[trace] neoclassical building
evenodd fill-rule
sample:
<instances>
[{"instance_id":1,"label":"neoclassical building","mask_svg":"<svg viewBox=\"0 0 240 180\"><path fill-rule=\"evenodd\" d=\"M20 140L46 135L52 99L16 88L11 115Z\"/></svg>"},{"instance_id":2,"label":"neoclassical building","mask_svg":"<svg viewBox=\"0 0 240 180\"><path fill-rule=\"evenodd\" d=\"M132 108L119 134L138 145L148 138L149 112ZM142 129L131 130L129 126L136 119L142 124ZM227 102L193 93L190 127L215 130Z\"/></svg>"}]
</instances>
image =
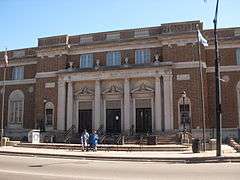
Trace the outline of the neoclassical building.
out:
<instances>
[{"instance_id":1,"label":"neoclassical building","mask_svg":"<svg viewBox=\"0 0 240 180\"><path fill-rule=\"evenodd\" d=\"M5 102L3 123L6 135L13 137L24 137L30 129L39 128L44 129L47 133L61 134L74 127L76 134L84 129L93 130L101 130L105 133L117 133L128 134L151 133L155 134L180 131L186 128L196 136L200 136L205 121L207 135L211 138L214 134L215 125L214 58L213 30L203 30L203 23L196 21L185 22L164 24L160 26L71 36L63 35L43 38L39 38L37 47L8 51L9 63L7 67ZM235 137L239 136L240 118L240 28L227 28L218 30L221 60L222 98L222 117L223 137L231 136ZM196 25L200 27L202 33L208 41L209 47L200 46L202 62L199 62ZM0 86L3 86L4 52L0 52L1 65L0 72ZM203 75L203 100L201 96L201 90L200 67L202 67ZM0 106L3 106L1 97Z\"/></svg>"}]
</instances>

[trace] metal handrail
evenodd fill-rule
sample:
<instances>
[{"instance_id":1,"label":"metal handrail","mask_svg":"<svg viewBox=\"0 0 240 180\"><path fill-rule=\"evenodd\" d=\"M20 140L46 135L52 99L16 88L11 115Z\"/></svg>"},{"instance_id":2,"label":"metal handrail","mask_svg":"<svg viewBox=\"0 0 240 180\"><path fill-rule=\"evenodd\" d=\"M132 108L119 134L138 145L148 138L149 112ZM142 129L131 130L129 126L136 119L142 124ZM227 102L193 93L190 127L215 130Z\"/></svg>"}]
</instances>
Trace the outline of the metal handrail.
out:
<instances>
[{"instance_id":1,"label":"metal handrail","mask_svg":"<svg viewBox=\"0 0 240 180\"><path fill-rule=\"evenodd\" d=\"M71 138L72 135L76 127L74 126L76 125L72 125L64 134L65 140L65 142L68 142ZM69 136L70 134L71 136Z\"/></svg>"}]
</instances>

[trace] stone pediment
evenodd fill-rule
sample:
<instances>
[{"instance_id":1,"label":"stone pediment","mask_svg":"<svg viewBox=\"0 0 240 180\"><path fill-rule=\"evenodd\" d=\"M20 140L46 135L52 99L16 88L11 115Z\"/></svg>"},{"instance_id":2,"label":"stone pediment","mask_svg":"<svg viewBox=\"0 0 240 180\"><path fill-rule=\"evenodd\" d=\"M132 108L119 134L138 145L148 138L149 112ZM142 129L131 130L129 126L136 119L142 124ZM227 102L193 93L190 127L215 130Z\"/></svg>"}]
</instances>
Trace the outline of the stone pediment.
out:
<instances>
[{"instance_id":1,"label":"stone pediment","mask_svg":"<svg viewBox=\"0 0 240 180\"><path fill-rule=\"evenodd\" d=\"M115 85L111 85L113 86L109 86L111 87L109 88L104 91L103 90L103 94L120 94L121 93L121 89Z\"/></svg>"},{"instance_id":2,"label":"stone pediment","mask_svg":"<svg viewBox=\"0 0 240 180\"><path fill-rule=\"evenodd\" d=\"M94 95L94 92L92 91L86 87L82 88L79 88L81 89L75 92L75 96L87 96Z\"/></svg>"},{"instance_id":3,"label":"stone pediment","mask_svg":"<svg viewBox=\"0 0 240 180\"><path fill-rule=\"evenodd\" d=\"M153 91L155 90L149 87L145 84L144 83L142 84L138 87L132 90L131 93L141 93L142 94L151 93L155 92Z\"/></svg>"}]
</instances>

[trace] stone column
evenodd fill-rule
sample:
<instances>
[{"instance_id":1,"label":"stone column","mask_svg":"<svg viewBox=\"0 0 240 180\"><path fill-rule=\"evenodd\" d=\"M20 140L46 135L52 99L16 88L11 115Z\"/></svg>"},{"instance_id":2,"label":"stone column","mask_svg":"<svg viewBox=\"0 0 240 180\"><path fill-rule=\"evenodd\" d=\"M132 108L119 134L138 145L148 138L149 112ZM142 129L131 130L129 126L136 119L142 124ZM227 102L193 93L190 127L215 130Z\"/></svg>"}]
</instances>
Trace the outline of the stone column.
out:
<instances>
[{"instance_id":1,"label":"stone column","mask_svg":"<svg viewBox=\"0 0 240 180\"><path fill-rule=\"evenodd\" d=\"M71 127L73 123L73 90L72 83L70 80L68 83L67 103L67 131L70 127L71 129Z\"/></svg>"},{"instance_id":2,"label":"stone column","mask_svg":"<svg viewBox=\"0 0 240 180\"><path fill-rule=\"evenodd\" d=\"M59 80L58 85L58 98L57 115L57 130L65 130L65 107L66 91L65 82L61 80Z\"/></svg>"},{"instance_id":3,"label":"stone column","mask_svg":"<svg viewBox=\"0 0 240 180\"><path fill-rule=\"evenodd\" d=\"M100 125L101 109L100 111L101 105L100 106L101 101L101 95L100 80L96 80L95 83L95 102L94 100L95 105L95 109L94 109L95 111L94 115L95 119L93 123L93 128L96 130L98 130L100 126Z\"/></svg>"},{"instance_id":4,"label":"stone column","mask_svg":"<svg viewBox=\"0 0 240 180\"><path fill-rule=\"evenodd\" d=\"M162 127L161 126L162 122L161 124L161 116L162 112L161 103L161 94L160 79L161 78L157 77L155 79L155 131L159 131L157 132L161 131Z\"/></svg>"},{"instance_id":5,"label":"stone column","mask_svg":"<svg viewBox=\"0 0 240 180\"><path fill-rule=\"evenodd\" d=\"M165 129L168 130L172 130L173 128L173 98L172 81L172 75L165 75L163 76L164 96L164 111Z\"/></svg>"},{"instance_id":6,"label":"stone column","mask_svg":"<svg viewBox=\"0 0 240 180\"><path fill-rule=\"evenodd\" d=\"M130 128L130 92L129 94L130 88L129 79L126 78L124 81L124 106L123 104L124 108L124 124L123 122L124 126L124 132L129 132Z\"/></svg>"},{"instance_id":7,"label":"stone column","mask_svg":"<svg viewBox=\"0 0 240 180\"><path fill-rule=\"evenodd\" d=\"M137 99L133 98L133 106L132 104L133 108L132 106L133 112L133 130L135 134L136 130L136 100Z\"/></svg>"}]
</instances>

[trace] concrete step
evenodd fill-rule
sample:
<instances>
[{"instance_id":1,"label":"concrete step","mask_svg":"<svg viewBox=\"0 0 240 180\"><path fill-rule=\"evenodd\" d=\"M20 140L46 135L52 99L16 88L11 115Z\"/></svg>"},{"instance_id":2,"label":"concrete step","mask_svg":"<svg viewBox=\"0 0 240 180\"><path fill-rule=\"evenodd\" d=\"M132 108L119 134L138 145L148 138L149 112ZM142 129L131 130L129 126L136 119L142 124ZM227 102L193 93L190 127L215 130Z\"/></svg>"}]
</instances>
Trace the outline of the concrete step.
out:
<instances>
[{"instance_id":1,"label":"concrete step","mask_svg":"<svg viewBox=\"0 0 240 180\"><path fill-rule=\"evenodd\" d=\"M133 144L119 145L115 145L99 144L98 146L98 150L103 151L185 151L189 150L190 147L186 145L169 144L167 145L137 145ZM16 145L17 147L36 148L40 148L59 149L80 150L82 149L81 144L68 144L48 143L41 143L37 144L25 143L21 143Z\"/></svg>"}]
</instances>

